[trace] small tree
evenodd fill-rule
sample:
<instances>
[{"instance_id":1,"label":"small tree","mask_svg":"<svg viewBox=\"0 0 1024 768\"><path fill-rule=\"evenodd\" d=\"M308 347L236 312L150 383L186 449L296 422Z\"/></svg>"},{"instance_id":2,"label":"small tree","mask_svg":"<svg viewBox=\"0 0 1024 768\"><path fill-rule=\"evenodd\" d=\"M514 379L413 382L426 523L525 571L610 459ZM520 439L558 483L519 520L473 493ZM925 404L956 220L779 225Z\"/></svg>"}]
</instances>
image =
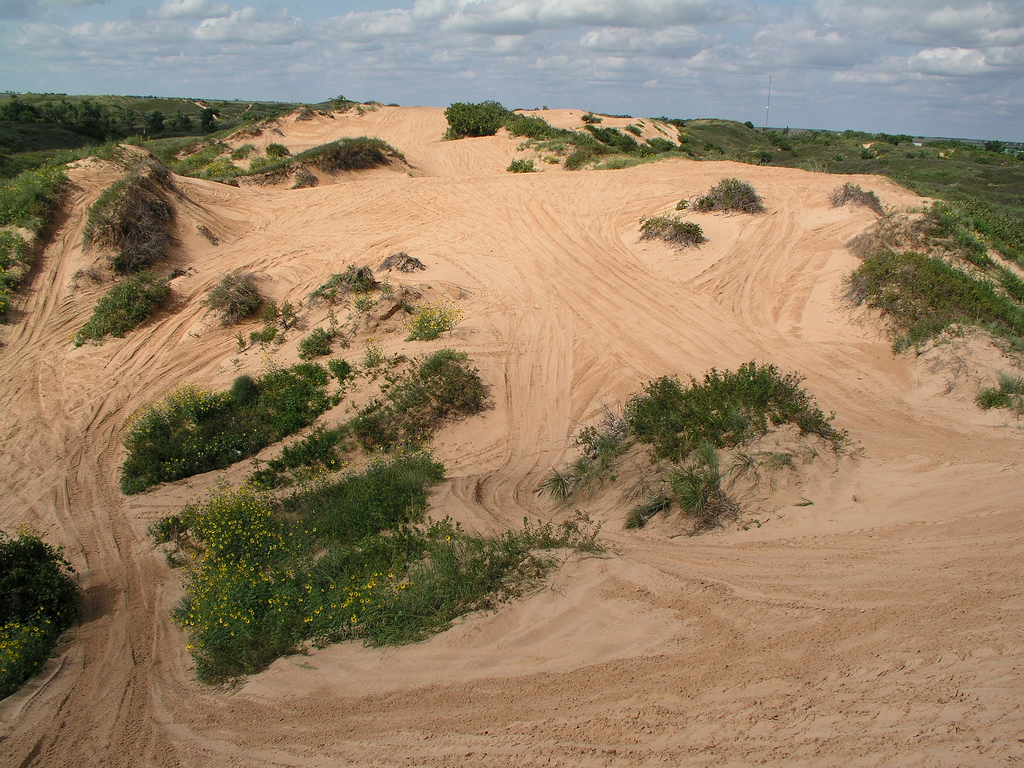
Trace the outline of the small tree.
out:
<instances>
[{"instance_id":1,"label":"small tree","mask_svg":"<svg viewBox=\"0 0 1024 768\"><path fill-rule=\"evenodd\" d=\"M445 138L454 139L469 137L479 137L495 135L497 131L503 124L509 113L498 101L485 101L477 104L469 103L453 103L444 112L449 125Z\"/></svg>"},{"instance_id":2,"label":"small tree","mask_svg":"<svg viewBox=\"0 0 1024 768\"><path fill-rule=\"evenodd\" d=\"M165 128L164 124L165 118L163 114L160 110L155 110L145 115L145 134L152 135L162 133Z\"/></svg>"},{"instance_id":3,"label":"small tree","mask_svg":"<svg viewBox=\"0 0 1024 768\"><path fill-rule=\"evenodd\" d=\"M200 121L200 126L203 132L207 133L214 130L214 119L220 115L219 110L207 107L202 110Z\"/></svg>"}]
</instances>

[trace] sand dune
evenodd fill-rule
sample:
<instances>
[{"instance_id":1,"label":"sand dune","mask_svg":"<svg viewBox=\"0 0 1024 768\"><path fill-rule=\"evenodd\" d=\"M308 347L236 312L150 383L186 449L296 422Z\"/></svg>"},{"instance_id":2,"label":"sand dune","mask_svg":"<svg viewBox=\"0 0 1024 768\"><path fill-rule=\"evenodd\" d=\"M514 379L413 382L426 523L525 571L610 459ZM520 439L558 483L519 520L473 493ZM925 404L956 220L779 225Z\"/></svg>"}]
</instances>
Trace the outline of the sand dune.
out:
<instances>
[{"instance_id":1,"label":"sand dune","mask_svg":"<svg viewBox=\"0 0 1024 768\"><path fill-rule=\"evenodd\" d=\"M506 136L443 143L444 113L428 108L382 108L374 112L291 121L253 141L278 141L296 151L343 136L377 135L405 153L409 167L341 175L317 188L234 187L181 177L174 264L195 268L172 282L172 299L156 318L125 339L75 349L68 343L105 287L73 276L98 258L80 247L86 209L115 174L94 162L75 170L67 216L44 256L0 348L0 409L5 450L0 485L0 528L30 524L67 551L87 593L82 618L45 672L0 705L0 763L13 766L662 765L1004 765L1024 758L1021 678L1024 661L1021 473L1024 439L1019 422L974 407L977 381L1001 365L994 351L972 338L922 356L894 356L875 319L856 312L842 301L842 279L857 263L844 244L874 223L866 208L829 208L827 193L850 178L739 164L670 160L613 172L506 174L520 141ZM566 456L572 433L658 375L695 375L754 359L805 374L807 387L856 442L853 454L820 464L747 515L761 523L688 538L669 520L637 533L621 529L628 507L614 488L575 504L605 522L606 557L570 560L541 591L417 645L380 650L346 643L284 659L231 690L196 683L183 633L169 619L181 588L144 529L217 481L211 473L125 499L116 487L124 422L135 409L185 380L222 387L263 364L259 351L237 352L232 329L220 328L201 303L205 290L230 268L257 270L269 297L298 303L328 276L353 262L374 264L398 249L422 259L428 271L391 278L456 300L466 318L451 335L420 349L453 346L468 352L490 388L493 409L443 431L434 445L450 476L433 494L431 511L482 531L501 530L528 515L549 519L569 514L535 492L542 477ZM697 196L728 175L753 183L768 207L760 216L694 214L710 242L685 252L637 239L639 220ZM851 179L898 209L921 201L885 179L865 176ZM384 340L389 349L410 349L395 333ZM197 233L200 223L217 235L218 246ZM237 481L248 465L222 473ZM278 355L295 358L294 339Z\"/></svg>"}]
</instances>

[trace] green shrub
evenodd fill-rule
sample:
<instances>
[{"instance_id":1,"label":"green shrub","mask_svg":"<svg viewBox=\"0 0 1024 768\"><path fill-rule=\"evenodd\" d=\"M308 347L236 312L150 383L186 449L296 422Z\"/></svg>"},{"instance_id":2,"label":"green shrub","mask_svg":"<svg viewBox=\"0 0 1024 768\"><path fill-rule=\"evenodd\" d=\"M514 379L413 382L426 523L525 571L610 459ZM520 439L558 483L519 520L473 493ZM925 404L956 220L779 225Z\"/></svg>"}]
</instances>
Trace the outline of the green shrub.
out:
<instances>
[{"instance_id":1,"label":"green shrub","mask_svg":"<svg viewBox=\"0 0 1024 768\"><path fill-rule=\"evenodd\" d=\"M596 155L590 148L580 147L573 151L566 159L563 166L568 170L573 171L578 170L588 165L596 160Z\"/></svg>"},{"instance_id":2,"label":"green shrub","mask_svg":"<svg viewBox=\"0 0 1024 768\"><path fill-rule=\"evenodd\" d=\"M452 330L462 318L462 311L451 302L442 300L418 308L409 318L407 325L409 334L405 341L424 340L432 340L438 338L442 333Z\"/></svg>"},{"instance_id":3,"label":"green shrub","mask_svg":"<svg viewBox=\"0 0 1024 768\"><path fill-rule=\"evenodd\" d=\"M23 532L14 540L0 531L0 698L10 695L39 670L49 656L62 633L70 627L77 615L82 593L73 577L74 570L61 554L61 550L47 544L37 535Z\"/></svg>"},{"instance_id":4,"label":"green shrub","mask_svg":"<svg viewBox=\"0 0 1024 768\"><path fill-rule=\"evenodd\" d=\"M327 366L330 373L336 378L339 383L343 383L354 375L353 367L344 359L335 359L328 361Z\"/></svg>"},{"instance_id":5,"label":"green shrub","mask_svg":"<svg viewBox=\"0 0 1024 768\"><path fill-rule=\"evenodd\" d=\"M232 160L243 160L249 158L254 153L256 149L254 145L250 143L244 143L233 151L230 156Z\"/></svg>"},{"instance_id":6,"label":"green shrub","mask_svg":"<svg viewBox=\"0 0 1024 768\"><path fill-rule=\"evenodd\" d=\"M317 168L327 173L367 169L387 164L392 157L400 157L399 153L391 146L378 138L359 137L355 138L344 138L306 150L295 157L293 161Z\"/></svg>"},{"instance_id":7,"label":"green shrub","mask_svg":"<svg viewBox=\"0 0 1024 768\"><path fill-rule=\"evenodd\" d=\"M954 325L981 325L998 335L1011 336L1024 334L1024 309L1010 298L997 292L990 281L975 278L939 259L912 252L897 254L890 250L867 257L847 281L849 295L855 304L863 304L881 310L891 322L895 347L899 349L928 341Z\"/></svg>"},{"instance_id":8,"label":"green shrub","mask_svg":"<svg viewBox=\"0 0 1024 768\"><path fill-rule=\"evenodd\" d=\"M998 387L982 389L977 398L978 404L984 409L998 408L1011 409L1020 414L1024 414L1024 377L1012 375L1002 372L999 376Z\"/></svg>"},{"instance_id":9,"label":"green shrub","mask_svg":"<svg viewBox=\"0 0 1024 768\"><path fill-rule=\"evenodd\" d=\"M97 303L92 315L75 337L74 344L79 346L89 340L101 343L106 336L121 338L149 318L171 293L167 281L158 279L151 270L124 279L112 287Z\"/></svg>"},{"instance_id":10,"label":"green shrub","mask_svg":"<svg viewBox=\"0 0 1024 768\"><path fill-rule=\"evenodd\" d=\"M590 112L586 112L581 117L581 122L588 124L600 124L604 119Z\"/></svg>"},{"instance_id":11,"label":"green shrub","mask_svg":"<svg viewBox=\"0 0 1024 768\"><path fill-rule=\"evenodd\" d=\"M352 423L353 433L366 450L387 449L400 445L413 445L430 437L442 422L478 413L483 409L486 393L477 371L468 365L466 354L448 350L441 350L432 354L395 381L383 399L372 402L361 411Z\"/></svg>"},{"instance_id":12,"label":"green shrub","mask_svg":"<svg viewBox=\"0 0 1024 768\"><path fill-rule=\"evenodd\" d=\"M67 178L62 165L48 164L20 173L16 178L0 180L0 227L18 226L26 228L35 233L40 233L60 204L66 185Z\"/></svg>"},{"instance_id":13,"label":"green shrub","mask_svg":"<svg viewBox=\"0 0 1024 768\"><path fill-rule=\"evenodd\" d=\"M641 147L633 137L625 135L613 128L599 128L589 124L584 127L597 141L610 147L617 151L628 154L635 154L641 151Z\"/></svg>"},{"instance_id":14,"label":"green shrub","mask_svg":"<svg viewBox=\"0 0 1024 768\"><path fill-rule=\"evenodd\" d=\"M306 360L329 355L331 351L331 347L335 334L322 328L315 328L310 334L305 337L299 342L298 349L299 359Z\"/></svg>"},{"instance_id":15,"label":"green shrub","mask_svg":"<svg viewBox=\"0 0 1024 768\"><path fill-rule=\"evenodd\" d=\"M533 159L516 159L511 162L507 169L508 172L513 173L531 173L537 171Z\"/></svg>"},{"instance_id":16,"label":"green shrub","mask_svg":"<svg viewBox=\"0 0 1024 768\"><path fill-rule=\"evenodd\" d=\"M326 395L327 372L316 363L303 363L287 368L273 368L252 382L256 392L240 378L230 392L218 392L186 384L180 385L161 401L142 407L128 422L124 439L127 456L121 470L121 489L126 494L139 493L158 483L173 481L196 474L226 467L307 426L330 406L332 400Z\"/></svg>"},{"instance_id":17,"label":"green shrub","mask_svg":"<svg viewBox=\"0 0 1024 768\"><path fill-rule=\"evenodd\" d=\"M848 203L864 206L880 215L884 215L884 209L876 193L872 191L865 191L858 185L848 182L832 192L829 197L830 204L834 207L840 207Z\"/></svg>"},{"instance_id":18,"label":"green shrub","mask_svg":"<svg viewBox=\"0 0 1024 768\"><path fill-rule=\"evenodd\" d=\"M659 239L671 243L681 248L692 246L699 246L707 241L699 224L694 222L684 221L672 216L655 216L641 220L640 233L640 240Z\"/></svg>"},{"instance_id":19,"label":"green shrub","mask_svg":"<svg viewBox=\"0 0 1024 768\"><path fill-rule=\"evenodd\" d=\"M760 197L749 183L741 181L735 178L726 178L712 188L707 195L700 197L693 205L693 209L700 212L717 211L735 211L749 213L758 213L764 211L763 203Z\"/></svg>"},{"instance_id":20,"label":"green shrub","mask_svg":"<svg viewBox=\"0 0 1024 768\"><path fill-rule=\"evenodd\" d=\"M236 323L255 314L262 303L262 298L256 286L257 277L253 272L237 271L223 276L220 282L209 291L204 302L210 309L218 313L225 324Z\"/></svg>"},{"instance_id":21,"label":"green shrub","mask_svg":"<svg viewBox=\"0 0 1024 768\"><path fill-rule=\"evenodd\" d=\"M716 525L722 517L728 516L735 517L740 509L728 496L722 488L722 474L714 444L704 441L694 449L692 459L682 467L672 472L669 477L671 488L683 511L695 520L698 531Z\"/></svg>"},{"instance_id":22,"label":"green shrub","mask_svg":"<svg viewBox=\"0 0 1024 768\"><path fill-rule=\"evenodd\" d=\"M351 263L344 273L332 274L329 279L310 294L309 299L312 304L323 302L333 303L349 293L367 293L379 287L379 282L375 279L372 268L367 265L357 266Z\"/></svg>"},{"instance_id":23,"label":"green shrub","mask_svg":"<svg viewBox=\"0 0 1024 768\"><path fill-rule=\"evenodd\" d=\"M106 189L89 209L84 235L84 242L116 252L111 258L111 267L124 275L148 269L165 258L172 239L170 228L175 213L166 196L174 187L167 169L152 162L139 168Z\"/></svg>"},{"instance_id":24,"label":"green shrub","mask_svg":"<svg viewBox=\"0 0 1024 768\"><path fill-rule=\"evenodd\" d=\"M794 424L805 434L814 434L836 445L843 443L847 436L832 425L833 416L827 417L816 405L813 399L800 385L801 378L793 373L783 375L772 365L761 366L752 361L741 366L737 372L710 370L700 382L692 378L688 386L676 378L662 377L645 385L642 393L632 396L626 403L626 419L631 433L638 441L652 445L656 457L680 461L705 442L717 448L734 446L765 434L771 425Z\"/></svg>"},{"instance_id":25,"label":"green shrub","mask_svg":"<svg viewBox=\"0 0 1024 768\"><path fill-rule=\"evenodd\" d=\"M449 126L445 136L447 140L470 137L494 136L502 126L510 113L499 103L495 101L485 101L480 103L452 103L445 111L445 116Z\"/></svg>"},{"instance_id":26,"label":"green shrub","mask_svg":"<svg viewBox=\"0 0 1024 768\"><path fill-rule=\"evenodd\" d=\"M269 143L265 150L266 156L271 159L282 159L288 157L291 153L287 147L279 143Z\"/></svg>"},{"instance_id":27,"label":"green shrub","mask_svg":"<svg viewBox=\"0 0 1024 768\"><path fill-rule=\"evenodd\" d=\"M33 258L33 251L27 242L10 230L0 230L0 321L5 319L10 303L10 296L28 274Z\"/></svg>"},{"instance_id":28,"label":"green shrub","mask_svg":"<svg viewBox=\"0 0 1024 768\"><path fill-rule=\"evenodd\" d=\"M279 328L275 325L265 324L263 328L257 331L250 332L249 337L250 341L264 345L272 343L279 333Z\"/></svg>"}]
</instances>

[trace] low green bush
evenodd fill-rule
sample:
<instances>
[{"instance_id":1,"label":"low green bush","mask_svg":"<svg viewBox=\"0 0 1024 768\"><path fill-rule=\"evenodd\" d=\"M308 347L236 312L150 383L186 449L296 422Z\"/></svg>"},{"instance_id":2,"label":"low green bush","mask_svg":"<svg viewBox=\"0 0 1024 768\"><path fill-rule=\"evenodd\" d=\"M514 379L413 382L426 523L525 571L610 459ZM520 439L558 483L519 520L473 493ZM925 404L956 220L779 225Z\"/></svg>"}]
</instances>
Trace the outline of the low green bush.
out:
<instances>
[{"instance_id":1,"label":"low green bush","mask_svg":"<svg viewBox=\"0 0 1024 768\"><path fill-rule=\"evenodd\" d=\"M67 178L62 164L47 164L36 168L24 171L14 178L0 180L0 227L18 226L26 228L35 233L39 233L50 220L53 214L59 206L66 186Z\"/></svg>"},{"instance_id":2,"label":"low green bush","mask_svg":"<svg viewBox=\"0 0 1024 768\"><path fill-rule=\"evenodd\" d=\"M372 268L367 265L357 266L350 263L344 273L332 274L327 281L309 294L310 303L315 304L321 302L333 303L350 293L368 293L378 288L380 285L374 276Z\"/></svg>"},{"instance_id":3,"label":"low green bush","mask_svg":"<svg viewBox=\"0 0 1024 768\"><path fill-rule=\"evenodd\" d=\"M737 445L765 434L772 425L795 424L803 434L813 434L836 445L842 444L847 436L832 425L834 416L826 416L816 405L813 399L800 385L801 379L796 373L781 374L774 365L760 366L754 361L743 365L735 372L711 369L700 382L693 378L688 385L676 378L666 376L648 383L640 394L635 395L626 402L625 417L632 435L639 441L652 445L656 457L678 461L683 460L703 442L719 448Z\"/></svg>"},{"instance_id":4,"label":"low green bush","mask_svg":"<svg viewBox=\"0 0 1024 768\"><path fill-rule=\"evenodd\" d=\"M407 323L409 334L405 341L437 339L442 333L452 330L462 319L462 311L455 306L453 302L442 300L417 308L409 317Z\"/></svg>"},{"instance_id":5,"label":"low green bush","mask_svg":"<svg viewBox=\"0 0 1024 768\"><path fill-rule=\"evenodd\" d=\"M566 159L564 163L565 170L575 171L583 168L596 160L596 154L589 148L582 147L574 150Z\"/></svg>"},{"instance_id":6,"label":"low green bush","mask_svg":"<svg viewBox=\"0 0 1024 768\"><path fill-rule=\"evenodd\" d=\"M257 277L253 272L237 271L224 275L219 283L210 289L204 302L210 309L218 313L225 324L233 324L254 315L262 304L262 298L257 287Z\"/></svg>"},{"instance_id":7,"label":"low green bush","mask_svg":"<svg viewBox=\"0 0 1024 768\"><path fill-rule=\"evenodd\" d=\"M641 220L640 233L640 240L658 239L671 243L680 248L691 246L699 246L707 241L699 224L695 222L685 221L672 216L655 216Z\"/></svg>"},{"instance_id":8,"label":"low green bush","mask_svg":"<svg viewBox=\"0 0 1024 768\"><path fill-rule=\"evenodd\" d=\"M508 173L531 173L537 171L533 159L516 159L511 162L507 169Z\"/></svg>"},{"instance_id":9,"label":"low green bush","mask_svg":"<svg viewBox=\"0 0 1024 768\"><path fill-rule=\"evenodd\" d=\"M38 535L23 532L15 540L0 531L0 698L9 696L38 671L49 657L62 633L69 628L76 618L82 592L73 578L74 570L61 554L61 550L45 543Z\"/></svg>"},{"instance_id":10,"label":"low green bush","mask_svg":"<svg viewBox=\"0 0 1024 768\"><path fill-rule=\"evenodd\" d=\"M169 296L170 290L167 281L160 279L150 270L129 277L114 285L97 303L92 315L74 338L74 346L79 346L87 341L102 342L106 336L121 338L148 319Z\"/></svg>"},{"instance_id":11,"label":"low green bush","mask_svg":"<svg viewBox=\"0 0 1024 768\"><path fill-rule=\"evenodd\" d=\"M1024 377L1003 372L999 374L998 387L983 388L977 397L977 402L983 409L1000 408L1013 410L1019 414L1024 415Z\"/></svg>"},{"instance_id":12,"label":"low green bush","mask_svg":"<svg viewBox=\"0 0 1024 768\"><path fill-rule=\"evenodd\" d=\"M314 363L301 363L289 368L272 368L249 384L237 382L231 391L219 392L186 383L171 391L162 401L145 406L135 413L128 422L123 440L127 455L121 470L121 490L126 494L141 493L154 485L225 467L253 455L263 448L312 423L332 402L326 391L328 380L326 369Z\"/></svg>"},{"instance_id":13,"label":"low green bush","mask_svg":"<svg viewBox=\"0 0 1024 768\"><path fill-rule=\"evenodd\" d=\"M289 149L285 146L277 142L268 144L265 150L265 153L268 158L275 159L280 159L288 157L291 153Z\"/></svg>"},{"instance_id":14,"label":"low green bush","mask_svg":"<svg viewBox=\"0 0 1024 768\"><path fill-rule=\"evenodd\" d=\"M473 137L494 136L503 125L509 115L508 111L499 103L495 101L486 101L478 103L452 103L444 112L448 125L448 129L444 137L449 140Z\"/></svg>"},{"instance_id":15,"label":"low green bush","mask_svg":"<svg viewBox=\"0 0 1024 768\"><path fill-rule=\"evenodd\" d=\"M697 199L693 204L693 210L701 212L717 211L755 213L759 213L764 211L763 201L750 184L734 178L726 178L711 188L708 194Z\"/></svg>"},{"instance_id":16,"label":"low green bush","mask_svg":"<svg viewBox=\"0 0 1024 768\"><path fill-rule=\"evenodd\" d=\"M7 312L10 305L11 295L17 288L27 275L33 261L33 251L29 244L18 235L9 230L0 230L0 321L6 319Z\"/></svg>"},{"instance_id":17,"label":"low green bush","mask_svg":"<svg viewBox=\"0 0 1024 768\"><path fill-rule=\"evenodd\" d=\"M401 156L396 149L378 138L363 137L345 138L309 149L295 156L293 162L317 168L327 173L367 169L387 164L391 158L396 158Z\"/></svg>"},{"instance_id":18,"label":"low green bush","mask_svg":"<svg viewBox=\"0 0 1024 768\"><path fill-rule=\"evenodd\" d=\"M880 200L875 192L862 189L859 185L848 182L832 192L829 197L830 204L834 207L841 207L848 203L866 207L880 215L884 215L884 209Z\"/></svg>"},{"instance_id":19,"label":"low green bush","mask_svg":"<svg viewBox=\"0 0 1024 768\"><path fill-rule=\"evenodd\" d=\"M315 328L312 332L301 340L298 345L298 354L300 359L307 360L325 356L331 354L331 348L335 335L331 332L322 328Z\"/></svg>"}]
</instances>

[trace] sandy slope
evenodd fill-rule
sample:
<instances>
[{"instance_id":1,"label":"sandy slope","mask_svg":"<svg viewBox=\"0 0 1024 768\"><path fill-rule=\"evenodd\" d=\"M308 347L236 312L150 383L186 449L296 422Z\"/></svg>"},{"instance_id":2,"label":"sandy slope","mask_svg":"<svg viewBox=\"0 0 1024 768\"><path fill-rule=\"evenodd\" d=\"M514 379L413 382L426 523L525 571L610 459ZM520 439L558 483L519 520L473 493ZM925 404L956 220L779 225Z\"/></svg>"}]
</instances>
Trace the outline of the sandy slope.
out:
<instances>
[{"instance_id":1,"label":"sandy slope","mask_svg":"<svg viewBox=\"0 0 1024 768\"><path fill-rule=\"evenodd\" d=\"M29 523L67 550L87 592L82 620L47 671L0 705L0 763L13 766L662 765L1003 765L1024 758L1021 671L1024 664L1021 470L1024 442L1020 426L974 408L971 369L938 368L958 356L989 368L999 361L975 344L919 358L893 355L870 318L858 318L839 300L841 277L855 266L843 243L873 222L865 209L829 209L825 197L841 180L795 170L673 160L616 172L504 174L519 142L505 137L444 143L441 110L385 108L368 114L283 124L276 139L296 149L343 135L379 135L405 153L411 168L339 177L334 185L294 191L180 180L178 263L195 269L172 283L172 301L157 319L126 339L74 350L68 342L104 288L72 277L97 257L79 246L86 207L113 177L101 167L77 169L69 214L41 262L0 354L0 432L5 446L0 484L0 528ZM228 268L262 271L267 294L295 302L350 261L375 264L394 250L406 250L429 265L423 274L392 279L456 298L466 319L444 343L469 351L490 387L494 409L442 433L435 446L451 477L435 492L432 511L486 531L532 516L563 516L534 491L578 428L655 376L735 366L752 358L802 372L819 401L857 441L857 455L818 463L747 531L731 527L700 538L677 537L671 520L634 534L620 528L628 507L616 489L578 504L606 523L607 557L572 561L555 573L548 589L416 646L379 650L348 644L285 659L231 691L196 684L182 634L167 617L181 589L144 534L147 525L215 482L207 475L126 500L117 489L121 429L131 411L185 379L219 386L262 364L258 350L238 355L231 334L203 314L203 292ZM693 215L710 239L703 249L680 252L637 240L637 221L702 192L726 175L752 181L769 207L761 217ZM916 200L882 179L854 178L894 207ZM200 223L218 235L216 247L195 232ZM394 334L388 348L408 347ZM279 355L294 356L294 338Z\"/></svg>"}]
</instances>

